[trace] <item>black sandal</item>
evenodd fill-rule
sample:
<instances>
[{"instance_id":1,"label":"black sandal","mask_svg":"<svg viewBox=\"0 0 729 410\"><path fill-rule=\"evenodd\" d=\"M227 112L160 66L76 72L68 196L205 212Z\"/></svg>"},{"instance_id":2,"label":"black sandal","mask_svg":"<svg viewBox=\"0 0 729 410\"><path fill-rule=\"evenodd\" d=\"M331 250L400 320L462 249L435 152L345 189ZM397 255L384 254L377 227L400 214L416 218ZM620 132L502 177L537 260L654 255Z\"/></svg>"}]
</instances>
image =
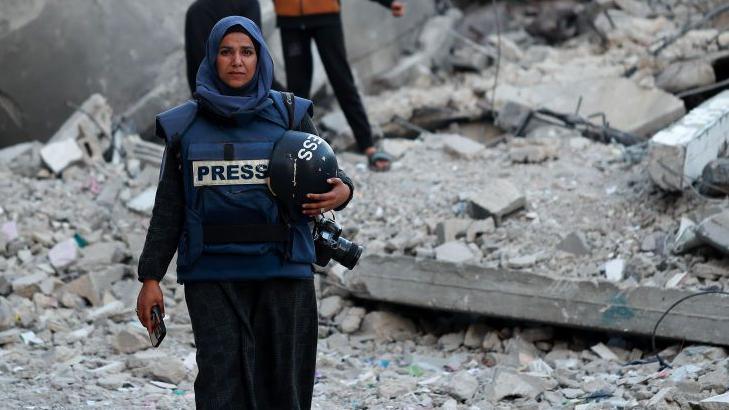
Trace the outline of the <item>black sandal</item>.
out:
<instances>
[{"instance_id":1,"label":"black sandal","mask_svg":"<svg viewBox=\"0 0 729 410\"><path fill-rule=\"evenodd\" d=\"M394 160L394 157L386 152L382 151L378 151L368 156L368 166L370 170L377 172L384 172L390 170L391 164ZM377 164L379 162L386 162L386 165L382 167L378 167Z\"/></svg>"}]
</instances>

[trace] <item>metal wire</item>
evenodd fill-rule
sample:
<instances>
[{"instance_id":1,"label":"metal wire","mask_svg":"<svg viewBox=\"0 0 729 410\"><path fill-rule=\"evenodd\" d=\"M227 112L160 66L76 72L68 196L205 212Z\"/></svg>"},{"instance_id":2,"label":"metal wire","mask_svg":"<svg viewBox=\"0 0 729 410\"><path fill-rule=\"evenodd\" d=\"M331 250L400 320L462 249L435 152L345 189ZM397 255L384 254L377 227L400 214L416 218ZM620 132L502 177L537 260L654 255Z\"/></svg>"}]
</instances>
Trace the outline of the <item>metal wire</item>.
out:
<instances>
[{"instance_id":1,"label":"metal wire","mask_svg":"<svg viewBox=\"0 0 729 410\"><path fill-rule=\"evenodd\" d=\"M652 348L656 353L656 358L660 365L659 371L663 370L667 368L671 368L673 367L669 364L662 358L657 350L655 342L657 330L660 324L670 311L680 304L686 300L696 297L711 294L719 294L729 296L729 292L718 290L707 290L694 294L686 296L680 299L671 305L662 315L656 323L653 329L652 334Z\"/></svg>"}]
</instances>

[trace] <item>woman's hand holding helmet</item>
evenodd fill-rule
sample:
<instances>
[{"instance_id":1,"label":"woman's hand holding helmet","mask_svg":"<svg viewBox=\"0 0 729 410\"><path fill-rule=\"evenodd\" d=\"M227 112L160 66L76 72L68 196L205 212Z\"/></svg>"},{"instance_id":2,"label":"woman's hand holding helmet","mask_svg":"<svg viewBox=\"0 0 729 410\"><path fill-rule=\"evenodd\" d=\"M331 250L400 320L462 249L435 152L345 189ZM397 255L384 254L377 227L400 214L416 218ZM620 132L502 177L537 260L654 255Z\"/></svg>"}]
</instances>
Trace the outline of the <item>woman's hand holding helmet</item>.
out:
<instances>
[{"instance_id":1,"label":"woman's hand holding helmet","mask_svg":"<svg viewBox=\"0 0 729 410\"><path fill-rule=\"evenodd\" d=\"M350 196L350 189L348 185L344 184L340 178L330 178L326 181L332 185L332 189L328 192L320 194L315 194L311 193L307 194L307 198L312 201L302 205L302 214L309 216L313 216L324 213L337 208L346 202Z\"/></svg>"}]
</instances>

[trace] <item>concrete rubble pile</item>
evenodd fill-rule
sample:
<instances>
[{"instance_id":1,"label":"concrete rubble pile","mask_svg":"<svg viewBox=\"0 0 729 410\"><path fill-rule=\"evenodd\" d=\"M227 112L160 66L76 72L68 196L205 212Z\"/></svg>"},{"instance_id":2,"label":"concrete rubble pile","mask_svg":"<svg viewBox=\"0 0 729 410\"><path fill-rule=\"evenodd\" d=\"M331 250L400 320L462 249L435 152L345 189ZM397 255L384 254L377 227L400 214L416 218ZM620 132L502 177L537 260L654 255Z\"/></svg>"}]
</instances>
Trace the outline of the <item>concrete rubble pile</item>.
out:
<instances>
[{"instance_id":1,"label":"concrete rubble pile","mask_svg":"<svg viewBox=\"0 0 729 410\"><path fill-rule=\"evenodd\" d=\"M504 112L499 124L516 124L505 114L508 103L572 112L578 104L585 115L603 111L611 125L646 139L685 114L683 102L671 94L709 83L708 69L688 71L706 76L671 84L672 63L729 49L725 33L712 29L693 29L652 57L645 48L677 31L687 4L675 8L673 16L640 2L617 0L607 11L589 15L606 42L602 49L589 40L593 33L581 26L560 34L535 25L526 33L531 10L516 11L500 35L465 41L460 34L421 33L421 50L402 62L397 74L380 80L383 87L410 85L364 98L374 124L391 137L383 141L385 149L398 157L390 173L369 173L364 156L340 151L340 165L356 181L355 201L338 218L348 238L367 246L366 255L406 255L416 259L533 272L565 278L613 282L623 290L639 285L661 288L696 289L727 286L729 258L708 248L684 254L702 244L729 248L726 201L708 202L696 195L666 196L651 178L641 153L619 145L594 142L574 130L536 123L520 139L491 127L487 134L461 122ZM52 407L192 407L196 369L193 340L182 287L176 284L174 262L164 279L168 335L161 348L153 350L133 311L137 293L136 268L154 199L163 148L112 127L112 110L101 95L93 95L46 145L35 141L0 150L0 380L0 395L9 408L31 404ZM673 367L661 370L644 346L616 337L561 337L554 328L498 325L470 320L456 323L424 313L400 313L356 301L347 289L352 273L334 263L317 276L320 324L314 408L441 408L445 409L550 408L600 409L604 408L703 409L728 408L729 358L724 348L699 345L671 346L660 353ZM453 10L438 18L432 28L452 33L490 13L463 13ZM347 146L341 113L332 111L320 119L338 146ZM501 54L499 79L496 85L495 51ZM723 174L722 164L713 165L714 175ZM438 75L450 67L459 70L446 76ZM548 41L534 36L548 31Z\"/></svg>"}]
</instances>

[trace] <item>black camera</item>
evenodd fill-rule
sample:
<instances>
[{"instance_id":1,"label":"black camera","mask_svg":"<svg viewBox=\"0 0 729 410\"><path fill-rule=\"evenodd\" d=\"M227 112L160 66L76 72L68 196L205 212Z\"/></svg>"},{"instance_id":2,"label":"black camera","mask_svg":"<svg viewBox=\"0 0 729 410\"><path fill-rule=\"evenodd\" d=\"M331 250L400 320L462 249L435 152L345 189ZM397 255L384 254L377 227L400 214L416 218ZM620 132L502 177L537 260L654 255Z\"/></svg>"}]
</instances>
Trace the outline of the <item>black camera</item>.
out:
<instances>
[{"instance_id":1,"label":"black camera","mask_svg":"<svg viewBox=\"0 0 729 410\"><path fill-rule=\"evenodd\" d=\"M326 266L329 262L332 259L351 270L357 263L363 251L363 247L342 237L341 238L342 227L332 220L322 216L316 221L314 233L314 239L316 254L316 265L322 266Z\"/></svg>"}]
</instances>

